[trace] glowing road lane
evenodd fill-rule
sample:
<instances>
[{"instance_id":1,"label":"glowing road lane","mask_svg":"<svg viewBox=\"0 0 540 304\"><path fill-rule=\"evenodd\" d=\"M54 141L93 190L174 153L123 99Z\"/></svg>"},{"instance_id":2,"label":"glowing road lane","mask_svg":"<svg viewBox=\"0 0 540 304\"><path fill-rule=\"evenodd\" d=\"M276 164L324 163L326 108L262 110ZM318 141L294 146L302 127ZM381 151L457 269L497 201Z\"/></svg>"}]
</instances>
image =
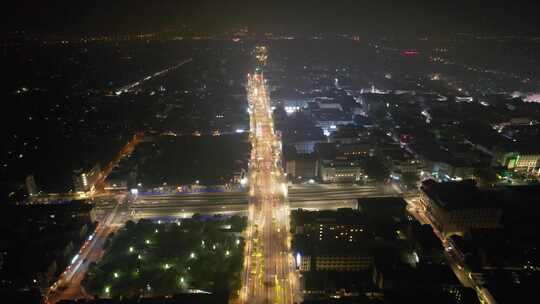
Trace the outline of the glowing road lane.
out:
<instances>
[{"instance_id":1,"label":"glowing road lane","mask_svg":"<svg viewBox=\"0 0 540 304\"><path fill-rule=\"evenodd\" d=\"M246 248L244 266L243 285L240 294L241 303L298 303L301 299L299 290L297 273L294 268L292 255L290 251L289 220L289 208L287 202L287 189L280 162L281 156L281 142L274 132L271 107L263 74L259 73L252 75L248 75L248 99L250 106L251 139L252 147L250 166L250 194L248 211L249 225L246 235Z\"/></svg>"},{"instance_id":2,"label":"glowing road lane","mask_svg":"<svg viewBox=\"0 0 540 304\"><path fill-rule=\"evenodd\" d=\"M143 83L161 76L172 71L177 69L182 66L193 61L193 60L194 59L190 58L188 59L183 61L179 63L162 70L149 75L148 75L142 79L132 83L124 86L118 89L113 93L118 96L131 91L138 87Z\"/></svg>"},{"instance_id":3,"label":"glowing road lane","mask_svg":"<svg viewBox=\"0 0 540 304\"><path fill-rule=\"evenodd\" d=\"M107 216L98 226L94 232L84 244L77 255L72 259L71 263L60 276L56 282L47 290L45 297L45 304L52 304L65 299L89 298L90 297L84 290L81 285L85 275L88 270L90 263L99 261L104 253L103 248L106 240L110 234L118 229L125 221L125 212L127 209L127 202L121 204L117 204L114 209L108 212ZM123 195L116 200L124 201Z\"/></svg>"}]
</instances>

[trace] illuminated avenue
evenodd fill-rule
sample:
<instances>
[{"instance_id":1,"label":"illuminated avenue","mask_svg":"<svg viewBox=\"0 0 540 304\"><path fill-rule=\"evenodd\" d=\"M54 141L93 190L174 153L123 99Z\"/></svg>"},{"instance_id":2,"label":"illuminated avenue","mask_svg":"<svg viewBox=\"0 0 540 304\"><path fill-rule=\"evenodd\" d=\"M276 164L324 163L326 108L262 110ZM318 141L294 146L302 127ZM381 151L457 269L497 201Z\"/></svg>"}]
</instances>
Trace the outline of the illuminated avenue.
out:
<instances>
[{"instance_id":1,"label":"illuminated avenue","mask_svg":"<svg viewBox=\"0 0 540 304\"><path fill-rule=\"evenodd\" d=\"M250 168L250 195L249 210L244 267L243 284L240 294L241 303L295 303L299 301L298 280L293 265L293 259L290 250L289 221L289 209L287 203L287 189L284 179L284 175L280 166L281 152L281 143L274 131L270 101L264 77L262 72L258 71L254 74L248 75L248 81L247 85L250 117L251 141L252 145ZM266 60L266 54L256 56L259 62Z\"/></svg>"}]
</instances>

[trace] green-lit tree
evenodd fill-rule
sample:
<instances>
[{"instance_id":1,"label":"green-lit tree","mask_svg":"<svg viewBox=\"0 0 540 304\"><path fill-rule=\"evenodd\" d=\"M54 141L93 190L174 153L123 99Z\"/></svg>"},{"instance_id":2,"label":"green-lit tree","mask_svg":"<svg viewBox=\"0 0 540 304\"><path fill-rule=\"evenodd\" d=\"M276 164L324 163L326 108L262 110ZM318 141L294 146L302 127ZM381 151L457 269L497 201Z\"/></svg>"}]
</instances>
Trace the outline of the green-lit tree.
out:
<instances>
[{"instance_id":1,"label":"green-lit tree","mask_svg":"<svg viewBox=\"0 0 540 304\"><path fill-rule=\"evenodd\" d=\"M225 224L244 229L247 221L241 217L216 217L208 221L199 218L185 221L180 224L158 224L145 220L125 225L111 240L105 256L98 264L92 264L83 283L88 293L108 297L131 297L142 294L167 295L181 292L188 288L219 292L235 292L240 285L240 274L243 258L243 242L232 234L221 229Z\"/></svg>"}]
</instances>

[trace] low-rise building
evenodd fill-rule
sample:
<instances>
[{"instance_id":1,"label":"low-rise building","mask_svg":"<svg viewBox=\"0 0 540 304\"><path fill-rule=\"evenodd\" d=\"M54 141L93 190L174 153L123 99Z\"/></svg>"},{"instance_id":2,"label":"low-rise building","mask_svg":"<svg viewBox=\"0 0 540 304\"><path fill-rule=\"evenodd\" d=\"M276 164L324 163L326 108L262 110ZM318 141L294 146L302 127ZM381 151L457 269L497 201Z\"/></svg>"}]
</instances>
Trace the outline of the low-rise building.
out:
<instances>
[{"instance_id":1,"label":"low-rise building","mask_svg":"<svg viewBox=\"0 0 540 304\"><path fill-rule=\"evenodd\" d=\"M320 255L315 258L315 271L329 271L352 272L356 272L369 269L373 264L373 257L369 255L364 256L349 254L351 255L343 254L334 254L330 255Z\"/></svg>"},{"instance_id":2,"label":"low-rise building","mask_svg":"<svg viewBox=\"0 0 540 304\"><path fill-rule=\"evenodd\" d=\"M474 177L475 169L473 165L465 159L446 159L448 160L432 161L425 161L427 171L431 172L432 175L437 177L440 180L457 180L470 179Z\"/></svg>"},{"instance_id":3,"label":"low-rise building","mask_svg":"<svg viewBox=\"0 0 540 304\"><path fill-rule=\"evenodd\" d=\"M389 169L393 176L400 177L404 174L419 174L424 168L424 163L416 158L410 153L395 144L393 147L387 147L380 151L383 156L383 160L385 167Z\"/></svg>"},{"instance_id":4,"label":"low-rise building","mask_svg":"<svg viewBox=\"0 0 540 304\"><path fill-rule=\"evenodd\" d=\"M317 177L317 160L310 155L301 154L294 157L294 158L286 161L286 172L289 177L297 179L307 178L309 179Z\"/></svg>"},{"instance_id":5,"label":"low-rise building","mask_svg":"<svg viewBox=\"0 0 540 304\"><path fill-rule=\"evenodd\" d=\"M529 172L540 169L540 153L528 152L521 152L523 153L515 152L509 152L507 153L498 153L496 159L498 163L502 165L506 168L512 170Z\"/></svg>"},{"instance_id":6,"label":"low-rise building","mask_svg":"<svg viewBox=\"0 0 540 304\"><path fill-rule=\"evenodd\" d=\"M297 153L304 154L312 154L315 150L315 146L320 143L326 143L326 139L321 130L315 127L313 128L309 128L295 129L291 131L282 133L283 142L294 147Z\"/></svg>"},{"instance_id":7,"label":"low-rise building","mask_svg":"<svg viewBox=\"0 0 540 304\"><path fill-rule=\"evenodd\" d=\"M321 160L319 167L320 177L323 182L327 182L331 183L338 182L357 182L362 180L364 176L363 171L359 164L357 162L343 161L339 161L337 160L333 161Z\"/></svg>"},{"instance_id":8,"label":"low-rise building","mask_svg":"<svg viewBox=\"0 0 540 304\"><path fill-rule=\"evenodd\" d=\"M297 254L296 266L301 272L320 271L345 272L358 272L368 270L372 267L374 260L373 256L368 253L350 249L345 252L340 253L334 249L324 250L322 248L318 248L315 252L309 252L305 254Z\"/></svg>"},{"instance_id":9,"label":"low-rise building","mask_svg":"<svg viewBox=\"0 0 540 304\"><path fill-rule=\"evenodd\" d=\"M366 129L362 127L347 125L343 125L336 128L338 129L331 133L329 137L329 142L341 144L352 144L360 142L365 142L369 138L370 132Z\"/></svg>"},{"instance_id":10,"label":"low-rise building","mask_svg":"<svg viewBox=\"0 0 540 304\"><path fill-rule=\"evenodd\" d=\"M354 124L354 122L351 115L346 115L343 111L336 109L322 109L320 110L312 111L312 117L315 122L315 125L321 129L325 135L329 136L331 132L337 130L338 126L350 125Z\"/></svg>"},{"instance_id":11,"label":"low-rise building","mask_svg":"<svg viewBox=\"0 0 540 304\"><path fill-rule=\"evenodd\" d=\"M473 228L485 228L492 229L500 227L501 211L496 197L493 193L486 191L479 191L474 180L466 180L458 182L445 182L439 183L432 180L427 180L422 183L420 197L420 202L435 226L442 232L447 235L454 234L463 234Z\"/></svg>"}]
</instances>

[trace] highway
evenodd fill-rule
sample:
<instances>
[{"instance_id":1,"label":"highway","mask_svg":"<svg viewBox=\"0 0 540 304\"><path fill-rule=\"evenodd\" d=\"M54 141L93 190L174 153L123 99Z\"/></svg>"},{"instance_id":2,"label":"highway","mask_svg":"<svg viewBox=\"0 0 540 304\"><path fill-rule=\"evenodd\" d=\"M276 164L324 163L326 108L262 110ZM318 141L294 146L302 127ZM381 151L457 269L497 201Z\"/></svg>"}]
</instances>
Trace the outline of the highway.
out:
<instances>
[{"instance_id":1,"label":"highway","mask_svg":"<svg viewBox=\"0 0 540 304\"><path fill-rule=\"evenodd\" d=\"M249 196L249 192L222 192L220 193L171 194L144 196L139 196L131 206L131 214L134 219L168 217L188 217L195 213L208 214L243 214L247 216ZM288 198L290 209L324 210L342 208L356 208L356 199L363 197L380 197L394 194L385 192L378 187L367 185L363 186L347 185L338 186L334 185L320 185L300 186L294 185L288 189Z\"/></svg>"},{"instance_id":2,"label":"highway","mask_svg":"<svg viewBox=\"0 0 540 304\"><path fill-rule=\"evenodd\" d=\"M299 303L301 299L298 280L298 275L293 265L293 258L290 250L289 217L290 212L287 199L288 191L285 181L285 176L281 167L281 143L274 130L270 100L265 80L261 72L248 76L248 82L247 86L250 118L250 138L252 146L249 174L248 228L246 234L246 242L243 281L239 299L241 303Z\"/></svg>"},{"instance_id":3,"label":"highway","mask_svg":"<svg viewBox=\"0 0 540 304\"><path fill-rule=\"evenodd\" d=\"M343 185L317 184L315 185L293 185L288 187L288 198L291 203L304 201L321 200L337 200L354 199L362 197L382 196L394 193L395 192L386 192L382 189L373 185ZM216 193L202 193L180 194L144 195L139 195L135 202L135 206L149 204L167 204L214 203L247 203L249 197L248 192L218 192Z\"/></svg>"}]
</instances>

